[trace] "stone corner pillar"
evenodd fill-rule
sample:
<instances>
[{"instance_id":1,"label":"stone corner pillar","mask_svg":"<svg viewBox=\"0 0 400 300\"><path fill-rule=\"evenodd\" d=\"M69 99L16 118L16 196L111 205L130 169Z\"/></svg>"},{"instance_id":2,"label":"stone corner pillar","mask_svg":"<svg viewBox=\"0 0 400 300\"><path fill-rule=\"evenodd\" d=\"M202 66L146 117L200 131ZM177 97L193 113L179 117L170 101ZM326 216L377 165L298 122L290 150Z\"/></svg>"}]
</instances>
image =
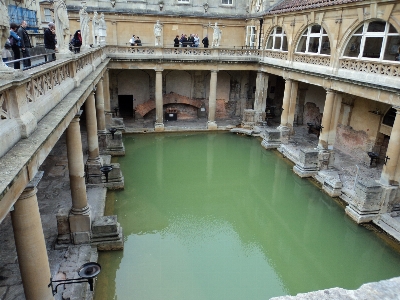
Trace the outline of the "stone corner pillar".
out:
<instances>
[{"instance_id":1,"label":"stone corner pillar","mask_svg":"<svg viewBox=\"0 0 400 300\"><path fill-rule=\"evenodd\" d=\"M38 172L31 182L27 185L14 206L14 210L11 213L12 223L20 271L26 299L53 299L52 292L48 285L50 281L50 270L48 258L39 209L36 193L38 184L43 175L43 172Z\"/></svg>"},{"instance_id":2,"label":"stone corner pillar","mask_svg":"<svg viewBox=\"0 0 400 300\"><path fill-rule=\"evenodd\" d=\"M215 121L216 108L216 104L217 84L217 74L218 70L211 70L210 81L209 102L209 110L207 128L210 130L215 130L217 129L217 125Z\"/></svg>"},{"instance_id":3,"label":"stone corner pillar","mask_svg":"<svg viewBox=\"0 0 400 300\"><path fill-rule=\"evenodd\" d=\"M333 90L327 88L326 93L326 97L323 114L321 123L322 129L321 127L321 132L319 137L318 148L321 149L327 149L331 148L328 142L332 118L333 116L333 109L334 105L335 93Z\"/></svg>"},{"instance_id":4,"label":"stone corner pillar","mask_svg":"<svg viewBox=\"0 0 400 300\"><path fill-rule=\"evenodd\" d=\"M156 113L155 132L160 132L164 131L163 114L163 105L162 84L162 74L163 70L161 69L156 69L155 90Z\"/></svg>"}]
</instances>

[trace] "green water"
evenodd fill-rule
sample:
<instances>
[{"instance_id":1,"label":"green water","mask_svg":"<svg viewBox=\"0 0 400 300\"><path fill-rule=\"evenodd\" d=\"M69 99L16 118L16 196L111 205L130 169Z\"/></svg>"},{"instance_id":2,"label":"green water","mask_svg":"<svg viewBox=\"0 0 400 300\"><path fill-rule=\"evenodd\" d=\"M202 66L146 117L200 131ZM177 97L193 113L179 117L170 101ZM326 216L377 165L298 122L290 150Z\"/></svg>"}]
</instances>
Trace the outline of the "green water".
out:
<instances>
[{"instance_id":1,"label":"green water","mask_svg":"<svg viewBox=\"0 0 400 300\"><path fill-rule=\"evenodd\" d=\"M106 214L116 214L123 228L126 248L122 251L101 252L99 258L102 269L96 284L95 299L178 300L267 299L271 297L334 287L355 289L364 283L400 276L400 254L370 231L352 222L341 207L309 181L298 177L292 171L292 166L286 163L277 152L267 151L261 147L259 140L229 133L201 134L183 133L179 134L154 134L125 136L126 156L118 159L125 178L125 191L109 192L106 207Z\"/></svg>"}]
</instances>

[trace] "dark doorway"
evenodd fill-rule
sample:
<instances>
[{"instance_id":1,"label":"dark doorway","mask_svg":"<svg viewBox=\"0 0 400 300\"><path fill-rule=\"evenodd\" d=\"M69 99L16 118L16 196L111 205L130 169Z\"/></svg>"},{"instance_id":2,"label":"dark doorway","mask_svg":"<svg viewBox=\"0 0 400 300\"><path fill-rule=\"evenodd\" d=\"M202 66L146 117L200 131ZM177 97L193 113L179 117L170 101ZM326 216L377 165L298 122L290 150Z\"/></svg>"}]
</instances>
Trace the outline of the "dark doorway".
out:
<instances>
[{"instance_id":1,"label":"dark doorway","mask_svg":"<svg viewBox=\"0 0 400 300\"><path fill-rule=\"evenodd\" d=\"M120 117L132 117L134 116L133 103L133 95L118 95L119 116Z\"/></svg>"}]
</instances>

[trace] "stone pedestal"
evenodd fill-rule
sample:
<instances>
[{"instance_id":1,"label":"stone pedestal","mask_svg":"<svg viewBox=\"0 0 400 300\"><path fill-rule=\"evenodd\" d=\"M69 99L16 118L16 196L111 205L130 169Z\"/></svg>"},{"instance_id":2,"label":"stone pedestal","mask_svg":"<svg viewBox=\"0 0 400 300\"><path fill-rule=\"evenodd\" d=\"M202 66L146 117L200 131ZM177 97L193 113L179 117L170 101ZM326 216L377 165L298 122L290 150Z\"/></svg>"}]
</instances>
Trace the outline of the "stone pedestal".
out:
<instances>
[{"instance_id":1,"label":"stone pedestal","mask_svg":"<svg viewBox=\"0 0 400 300\"><path fill-rule=\"evenodd\" d=\"M318 171L318 157L319 151L314 149L301 149L299 155L298 162L293 168L294 173L303 178L306 177L311 177L315 175Z\"/></svg>"},{"instance_id":2,"label":"stone pedestal","mask_svg":"<svg viewBox=\"0 0 400 300\"><path fill-rule=\"evenodd\" d=\"M217 130L217 123L213 121L208 121L207 124L207 129L210 130Z\"/></svg>"},{"instance_id":3,"label":"stone pedestal","mask_svg":"<svg viewBox=\"0 0 400 300\"><path fill-rule=\"evenodd\" d=\"M86 244L90 242L90 237L91 221L90 210L86 212L79 214L74 214L71 209L71 211L69 215L69 222L71 233L71 237L72 241L75 245L80 244Z\"/></svg>"},{"instance_id":4,"label":"stone pedestal","mask_svg":"<svg viewBox=\"0 0 400 300\"><path fill-rule=\"evenodd\" d=\"M242 127L245 128L250 128L258 124L260 124L263 122L264 122L266 116L265 112L263 112L251 109L245 109L243 113Z\"/></svg>"},{"instance_id":5,"label":"stone pedestal","mask_svg":"<svg viewBox=\"0 0 400 300\"><path fill-rule=\"evenodd\" d=\"M382 188L380 184L376 182L371 180L371 181L356 181L355 192L356 196L354 197L352 202L346 207L345 211L352 219L358 223L370 222L371 221L378 217L378 214L380 210L382 201L381 199L382 193Z\"/></svg>"},{"instance_id":6,"label":"stone pedestal","mask_svg":"<svg viewBox=\"0 0 400 300\"><path fill-rule=\"evenodd\" d=\"M389 213L395 211L400 211L400 191L399 186L390 186L382 185L382 204L380 213L382 214L385 213Z\"/></svg>"},{"instance_id":7,"label":"stone pedestal","mask_svg":"<svg viewBox=\"0 0 400 300\"><path fill-rule=\"evenodd\" d=\"M109 125L110 129L112 127L122 131L126 130L125 129L125 125L123 121L123 118L111 118L110 121L110 127Z\"/></svg>"},{"instance_id":8,"label":"stone pedestal","mask_svg":"<svg viewBox=\"0 0 400 300\"><path fill-rule=\"evenodd\" d=\"M104 216L95 218L92 225L92 235L91 244L97 246L98 251L119 250L123 250L124 245L122 228L117 221L117 217L115 214L111 216Z\"/></svg>"},{"instance_id":9,"label":"stone pedestal","mask_svg":"<svg viewBox=\"0 0 400 300\"><path fill-rule=\"evenodd\" d=\"M162 123L155 123L155 132L163 132L164 130L164 124Z\"/></svg>"},{"instance_id":10,"label":"stone pedestal","mask_svg":"<svg viewBox=\"0 0 400 300\"><path fill-rule=\"evenodd\" d=\"M88 160L85 166L86 179L88 184L100 184L101 182L102 173L100 170L103 164L101 157L100 157L96 160Z\"/></svg>"},{"instance_id":11,"label":"stone pedestal","mask_svg":"<svg viewBox=\"0 0 400 300\"><path fill-rule=\"evenodd\" d=\"M281 134L280 130L275 129L271 128L267 128L262 132L261 136L263 139L261 143L262 147L264 147L266 149L275 149L281 146Z\"/></svg>"},{"instance_id":12,"label":"stone pedestal","mask_svg":"<svg viewBox=\"0 0 400 300\"><path fill-rule=\"evenodd\" d=\"M321 149L323 150L319 150L318 161L318 165L321 170L332 168L332 167L334 163L334 152L333 150L329 150Z\"/></svg>"},{"instance_id":13,"label":"stone pedestal","mask_svg":"<svg viewBox=\"0 0 400 300\"><path fill-rule=\"evenodd\" d=\"M110 163L113 168L108 175L108 182L106 182L106 178L104 174L102 177L102 181L105 186L109 189L113 190L118 189L123 189L124 187L124 178L121 171L119 163Z\"/></svg>"},{"instance_id":14,"label":"stone pedestal","mask_svg":"<svg viewBox=\"0 0 400 300\"><path fill-rule=\"evenodd\" d=\"M280 125L280 126L276 127L278 128L276 129L280 131L281 139L281 143L283 144L287 144L289 140L290 134L290 129L289 127Z\"/></svg>"},{"instance_id":15,"label":"stone pedestal","mask_svg":"<svg viewBox=\"0 0 400 300\"><path fill-rule=\"evenodd\" d=\"M116 131L118 132L115 132L113 137L111 134L107 134L106 137L106 147L105 154L111 155L114 156L124 156L125 154L125 150L124 145L122 139L122 132L120 131Z\"/></svg>"}]
</instances>

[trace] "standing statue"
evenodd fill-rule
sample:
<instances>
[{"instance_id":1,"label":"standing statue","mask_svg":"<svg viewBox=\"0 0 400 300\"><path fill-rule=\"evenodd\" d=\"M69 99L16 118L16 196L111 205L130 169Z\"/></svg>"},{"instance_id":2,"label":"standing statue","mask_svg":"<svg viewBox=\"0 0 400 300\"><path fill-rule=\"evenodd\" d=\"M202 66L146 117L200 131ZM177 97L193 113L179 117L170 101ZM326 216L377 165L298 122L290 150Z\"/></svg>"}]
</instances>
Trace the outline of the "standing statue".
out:
<instances>
[{"instance_id":1,"label":"standing statue","mask_svg":"<svg viewBox=\"0 0 400 300\"><path fill-rule=\"evenodd\" d=\"M104 14L102 13L100 14L99 27L99 41L100 45L105 45L106 43L106 35L107 35L106 31L107 27Z\"/></svg>"},{"instance_id":2,"label":"standing statue","mask_svg":"<svg viewBox=\"0 0 400 300\"><path fill-rule=\"evenodd\" d=\"M162 32L163 28L162 27L163 25L159 23L159 20L157 20L157 22L154 26L155 44L155 46L162 46Z\"/></svg>"},{"instance_id":3,"label":"standing statue","mask_svg":"<svg viewBox=\"0 0 400 300\"><path fill-rule=\"evenodd\" d=\"M67 8L63 0L54 0L54 13L56 33L57 39L58 49L58 53L63 54L70 53L69 48L69 42L70 34L69 25L69 21L67 13Z\"/></svg>"},{"instance_id":4,"label":"standing statue","mask_svg":"<svg viewBox=\"0 0 400 300\"><path fill-rule=\"evenodd\" d=\"M89 40L89 24L90 18L86 10L86 2L82 1L82 7L79 12L80 20L81 32L82 42L81 49L84 50L88 48L89 48L90 43Z\"/></svg>"},{"instance_id":5,"label":"standing statue","mask_svg":"<svg viewBox=\"0 0 400 300\"><path fill-rule=\"evenodd\" d=\"M94 11L92 22L92 26L93 40L93 47L95 47L99 46L99 23L100 19L98 15L97 11Z\"/></svg>"},{"instance_id":6,"label":"standing statue","mask_svg":"<svg viewBox=\"0 0 400 300\"><path fill-rule=\"evenodd\" d=\"M218 26L216 21L215 26L209 26L214 29L213 34L212 48L213 47L218 47L220 43L222 32Z\"/></svg>"}]
</instances>

